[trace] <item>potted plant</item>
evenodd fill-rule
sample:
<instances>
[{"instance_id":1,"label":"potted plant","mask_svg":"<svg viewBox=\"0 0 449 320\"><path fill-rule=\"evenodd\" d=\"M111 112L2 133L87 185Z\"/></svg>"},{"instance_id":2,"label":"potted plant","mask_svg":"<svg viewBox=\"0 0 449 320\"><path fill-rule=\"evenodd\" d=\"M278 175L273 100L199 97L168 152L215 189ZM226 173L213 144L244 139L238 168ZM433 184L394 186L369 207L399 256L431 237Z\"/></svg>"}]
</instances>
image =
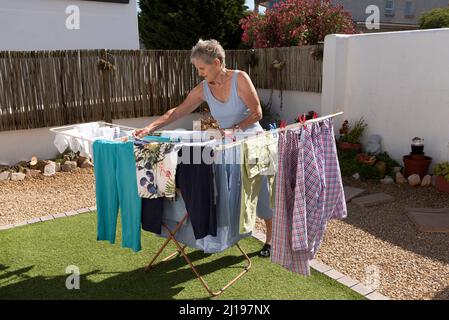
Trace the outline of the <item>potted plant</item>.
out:
<instances>
[{"instance_id":1,"label":"potted plant","mask_svg":"<svg viewBox=\"0 0 449 320\"><path fill-rule=\"evenodd\" d=\"M428 172L429 167L432 161L432 157L425 156L424 150L423 139L419 138L420 137L416 137L412 139L411 151L409 155L403 156L404 168L404 176L407 177L412 174L419 174L421 180Z\"/></svg>"},{"instance_id":2,"label":"potted plant","mask_svg":"<svg viewBox=\"0 0 449 320\"><path fill-rule=\"evenodd\" d=\"M360 140L363 135L365 129L367 126L362 116L353 126L350 126L348 120L345 120L340 130L340 136L338 144L339 149L344 150L350 150L361 151L362 144L361 146Z\"/></svg>"},{"instance_id":3,"label":"potted plant","mask_svg":"<svg viewBox=\"0 0 449 320\"><path fill-rule=\"evenodd\" d=\"M436 164L433 171L436 177L435 178L435 182L437 190L449 193L449 162L444 162Z\"/></svg>"}]
</instances>

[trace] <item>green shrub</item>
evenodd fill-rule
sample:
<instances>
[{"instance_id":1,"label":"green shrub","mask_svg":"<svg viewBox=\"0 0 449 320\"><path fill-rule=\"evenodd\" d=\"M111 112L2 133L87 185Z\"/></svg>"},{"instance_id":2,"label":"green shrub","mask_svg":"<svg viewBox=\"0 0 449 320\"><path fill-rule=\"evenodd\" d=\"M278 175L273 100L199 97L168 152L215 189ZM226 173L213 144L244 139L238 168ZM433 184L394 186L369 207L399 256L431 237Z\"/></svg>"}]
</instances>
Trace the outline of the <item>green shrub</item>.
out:
<instances>
[{"instance_id":1,"label":"green shrub","mask_svg":"<svg viewBox=\"0 0 449 320\"><path fill-rule=\"evenodd\" d=\"M387 152L383 152L376 155L377 162L378 161L382 161L386 163L386 175L388 175L393 176L394 172L394 167L399 167L401 166L398 162L391 158Z\"/></svg>"},{"instance_id":2,"label":"green shrub","mask_svg":"<svg viewBox=\"0 0 449 320\"><path fill-rule=\"evenodd\" d=\"M439 163L436 165L435 166L433 170L434 174L438 176L444 176L447 181L449 181L449 162L442 162L444 163Z\"/></svg>"},{"instance_id":3,"label":"green shrub","mask_svg":"<svg viewBox=\"0 0 449 320\"><path fill-rule=\"evenodd\" d=\"M443 28L449 27L449 8L438 8L427 12L423 13L421 17L420 18L420 29L424 29Z\"/></svg>"},{"instance_id":4,"label":"green shrub","mask_svg":"<svg viewBox=\"0 0 449 320\"><path fill-rule=\"evenodd\" d=\"M341 176L351 176L356 173L359 173L361 180L372 179L379 179L383 178L381 174L378 169L374 166L365 164L360 162L356 159L357 152L352 150L338 150L338 157L340 166Z\"/></svg>"},{"instance_id":5,"label":"green shrub","mask_svg":"<svg viewBox=\"0 0 449 320\"><path fill-rule=\"evenodd\" d=\"M340 139L341 142L355 143L359 143L362 136L363 136L365 129L367 126L362 116L355 124L349 127L349 125L347 128L347 133L341 130L340 131L341 134ZM348 122L345 123L348 124Z\"/></svg>"}]
</instances>

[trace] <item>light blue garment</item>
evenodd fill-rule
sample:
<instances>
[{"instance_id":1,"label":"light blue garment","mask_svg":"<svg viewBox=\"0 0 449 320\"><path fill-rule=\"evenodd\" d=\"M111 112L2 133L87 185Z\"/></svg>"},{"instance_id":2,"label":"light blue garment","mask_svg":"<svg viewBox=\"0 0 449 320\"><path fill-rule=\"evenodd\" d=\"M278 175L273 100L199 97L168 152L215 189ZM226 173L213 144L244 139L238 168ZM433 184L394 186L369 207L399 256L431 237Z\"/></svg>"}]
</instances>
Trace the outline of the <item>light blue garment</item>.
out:
<instances>
[{"instance_id":1,"label":"light blue garment","mask_svg":"<svg viewBox=\"0 0 449 320\"><path fill-rule=\"evenodd\" d=\"M95 161L94 170L96 185L97 225L97 240L108 240L115 244L117 219L119 206L120 205L122 229L122 247L133 249L136 252L141 250L141 199L138 195L137 190L136 166L132 142L119 142L104 140L96 140L93 144L93 152Z\"/></svg>"},{"instance_id":2,"label":"light blue garment","mask_svg":"<svg viewBox=\"0 0 449 320\"><path fill-rule=\"evenodd\" d=\"M240 145L221 152L215 156L221 157L221 161L214 164L215 179L217 194L216 200L217 208L217 237L210 236L197 240L195 239L191 223L188 218L184 225L180 228L175 237L180 242L190 247L204 251L206 253L215 253L220 252L234 245L243 238L247 237L252 233L243 234L239 234L239 230L240 186L240 166L237 161L240 157L239 153ZM181 220L186 211L184 202L181 196L175 201L164 200L164 214L163 219L165 224L172 230L176 227L176 222ZM166 237L169 236L163 227L161 236Z\"/></svg>"},{"instance_id":3,"label":"light blue garment","mask_svg":"<svg viewBox=\"0 0 449 320\"><path fill-rule=\"evenodd\" d=\"M230 96L227 101L223 103L215 98L212 93L206 80L203 80L203 97L209 107L212 116L219 123L220 127L226 129L231 128L245 119L249 116L249 110L242 99L238 96L237 87L237 80L238 70L235 71L232 77L231 90ZM258 121L246 129L246 131L259 130L263 130Z\"/></svg>"},{"instance_id":4,"label":"light blue garment","mask_svg":"<svg viewBox=\"0 0 449 320\"><path fill-rule=\"evenodd\" d=\"M218 122L221 128L230 128L242 121L249 116L249 110L242 99L238 96L237 87L237 76L239 71L235 70L232 78L231 91L230 97L226 103L221 102L214 97L205 79L203 82L203 86L204 98L208 104L211 114ZM270 200L268 184L268 180L266 176L262 176L261 190L259 194L257 206L257 216L262 219L271 219L273 215L273 211L270 207ZM255 124L245 129L245 132L262 131L264 130L257 121Z\"/></svg>"}]
</instances>

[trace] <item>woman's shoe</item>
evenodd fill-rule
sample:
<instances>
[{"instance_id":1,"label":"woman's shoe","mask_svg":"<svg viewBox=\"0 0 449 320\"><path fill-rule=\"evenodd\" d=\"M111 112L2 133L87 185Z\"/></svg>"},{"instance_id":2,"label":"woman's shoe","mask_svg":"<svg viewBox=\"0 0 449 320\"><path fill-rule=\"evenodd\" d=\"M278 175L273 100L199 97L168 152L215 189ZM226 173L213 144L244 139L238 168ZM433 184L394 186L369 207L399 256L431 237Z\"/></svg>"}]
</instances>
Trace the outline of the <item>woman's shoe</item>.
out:
<instances>
[{"instance_id":1,"label":"woman's shoe","mask_svg":"<svg viewBox=\"0 0 449 320\"><path fill-rule=\"evenodd\" d=\"M260 252L259 251L259 256L264 257L270 257L271 253L271 245L269 244L264 244L264 245Z\"/></svg>"}]
</instances>

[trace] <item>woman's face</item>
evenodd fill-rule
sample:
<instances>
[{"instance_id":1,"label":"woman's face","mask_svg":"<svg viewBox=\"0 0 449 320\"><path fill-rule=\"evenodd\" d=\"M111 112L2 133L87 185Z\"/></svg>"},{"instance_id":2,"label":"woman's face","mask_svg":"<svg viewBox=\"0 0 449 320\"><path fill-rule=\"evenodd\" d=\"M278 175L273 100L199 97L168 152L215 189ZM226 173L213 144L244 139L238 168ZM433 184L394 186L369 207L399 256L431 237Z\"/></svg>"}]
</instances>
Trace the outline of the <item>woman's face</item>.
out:
<instances>
[{"instance_id":1,"label":"woman's face","mask_svg":"<svg viewBox=\"0 0 449 320\"><path fill-rule=\"evenodd\" d=\"M199 76L203 77L208 82L213 82L219 74L221 69L220 63L220 59L215 59L213 63L212 64L208 64L203 60L199 58L196 58L192 60L192 61L198 72Z\"/></svg>"}]
</instances>

